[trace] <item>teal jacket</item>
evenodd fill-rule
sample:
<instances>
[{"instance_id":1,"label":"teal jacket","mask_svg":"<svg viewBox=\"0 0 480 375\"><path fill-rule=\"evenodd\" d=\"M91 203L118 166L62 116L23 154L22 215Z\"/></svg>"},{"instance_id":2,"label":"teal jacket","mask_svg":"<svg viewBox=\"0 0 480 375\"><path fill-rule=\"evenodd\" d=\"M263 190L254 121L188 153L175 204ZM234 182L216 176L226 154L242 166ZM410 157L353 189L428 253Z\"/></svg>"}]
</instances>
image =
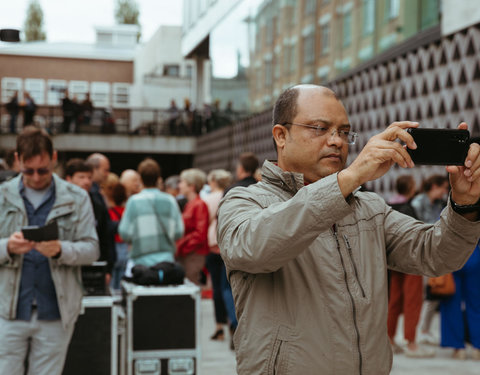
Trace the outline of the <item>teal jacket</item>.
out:
<instances>
[{"instance_id":1,"label":"teal jacket","mask_svg":"<svg viewBox=\"0 0 480 375\"><path fill-rule=\"evenodd\" d=\"M92 207L87 193L82 189L63 180L54 174L53 176L56 188L56 195L55 202L47 218L47 223L56 220L59 228L59 236L62 252L58 259L49 259L50 269L56 292L62 323L65 328L75 323L81 308L83 293L81 278L80 266L90 264L99 258L98 241ZM2 217L0 228L0 297L0 316L5 319L15 319L23 260L23 255L10 255L7 251L8 237L28 224L28 220L23 201L19 192L19 181L23 176L19 176L0 185L0 212Z\"/></svg>"}]
</instances>

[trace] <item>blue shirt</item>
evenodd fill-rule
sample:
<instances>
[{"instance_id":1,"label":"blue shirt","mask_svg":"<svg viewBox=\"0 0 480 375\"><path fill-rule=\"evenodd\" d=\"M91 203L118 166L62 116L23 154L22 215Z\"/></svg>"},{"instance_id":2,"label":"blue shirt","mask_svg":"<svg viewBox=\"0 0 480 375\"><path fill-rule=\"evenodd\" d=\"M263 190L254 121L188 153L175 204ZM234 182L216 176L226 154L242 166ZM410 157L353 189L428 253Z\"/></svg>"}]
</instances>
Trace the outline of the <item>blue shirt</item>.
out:
<instances>
[{"instance_id":1,"label":"blue shirt","mask_svg":"<svg viewBox=\"0 0 480 375\"><path fill-rule=\"evenodd\" d=\"M32 307L36 303L39 320L56 320L60 319L60 313L58 305L55 287L51 276L51 272L48 258L37 251L34 249L24 255L17 308L16 319L28 321L31 319ZM26 196L22 179L20 179L19 190L21 196L23 200L28 218L28 225L42 226L46 224L46 220L55 202L55 184L53 178L49 188L39 206L35 209Z\"/></svg>"}]
</instances>

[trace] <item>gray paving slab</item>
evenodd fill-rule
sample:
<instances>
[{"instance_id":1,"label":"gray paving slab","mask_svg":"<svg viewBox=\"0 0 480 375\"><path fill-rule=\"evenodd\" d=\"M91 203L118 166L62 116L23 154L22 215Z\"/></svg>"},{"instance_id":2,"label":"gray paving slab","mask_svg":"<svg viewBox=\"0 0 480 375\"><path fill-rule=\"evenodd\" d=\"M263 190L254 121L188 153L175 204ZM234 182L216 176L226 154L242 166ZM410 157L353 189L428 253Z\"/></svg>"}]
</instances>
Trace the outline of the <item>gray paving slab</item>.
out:
<instances>
[{"instance_id":1,"label":"gray paving slab","mask_svg":"<svg viewBox=\"0 0 480 375\"><path fill-rule=\"evenodd\" d=\"M215 329L213 304L212 300L204 299L201 303L201 346L202 353L200 365L201 375L236 375L235 367L236 363L234 354L229 348L229 338L228 333L223 342L209 340ZM415 359L409 358L402 354L395 355L391 375L480 375L480 361L467 360L463 361L451 359L452 349L436 347L436 357L427 359ZM432 332L435 333L439 332L439 317L437 313L432 324ZM402 342L402 320L400 319L397 335L398 341Z\"/></svg>"}]
</instances>

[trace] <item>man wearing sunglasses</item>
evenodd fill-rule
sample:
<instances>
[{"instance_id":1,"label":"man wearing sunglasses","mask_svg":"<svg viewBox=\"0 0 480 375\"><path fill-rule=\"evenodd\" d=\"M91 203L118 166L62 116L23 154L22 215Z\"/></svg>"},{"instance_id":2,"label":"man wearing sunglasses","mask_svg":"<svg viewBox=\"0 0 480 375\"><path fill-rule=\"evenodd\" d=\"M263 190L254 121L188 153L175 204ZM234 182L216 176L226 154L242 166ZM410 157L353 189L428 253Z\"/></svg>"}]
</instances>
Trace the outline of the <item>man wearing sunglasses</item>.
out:
<instances>
[{"instance_id":1,"label":"man wearing sunglasses","mask_svg":"<svg viewBox=\"0 0 480 375\"><path fill-rule=\"evenodd\" d=\"M0 229L0 374L24 375L25 359L28 363L28 374L48 375L61 373L74 325L81 308L82 292L80 265L90 264L99 257L98 242L92 210L87 193L82 189L59 178L53 171L57 158L50 138L43 130L28 126L17 138L16 157L20 165L20 175L0 185L0 212L2 216ZM36 242L24 238L22 231L23 226L43 226L56 221L58 228L58 239Z\"/></svg>"},{"instance_id":2,"label":"man wearing sunglasses","mask_svg":"<svg viewBox=\"0 0 480 375\"><path fill-rule=\"evenodd\" d=\"M387 267L403 273L433 275L445 274L461 267L473 252L480 233L479 211L480 207L480 148L478 144L471 145L463 167L448 166L452 190L449 203L436 224L426 224L393 210L377 194L359 191L360 185L383 176L395 163L402 168L413 168L413 162L405 149L397 140L404 141L409 148L417 148L407 129L419 125L413 122L395 122L369 140L356 159L346 168L348 147L356 141L348 116L341 102L330 89L312 85L301 85L286 90L276 102L273 113L273 135L278 155L277 162L264 161L262 181L249 187L232 189L220 204L218 222L218 242L235 299L238 325L234 339L238 375L279 374L328 375L332 374L379 375L389 373L392 365L392 353L387 333ZM458 127L464 129L468 126L463 123Z\"/></svg>"}]
</instances>

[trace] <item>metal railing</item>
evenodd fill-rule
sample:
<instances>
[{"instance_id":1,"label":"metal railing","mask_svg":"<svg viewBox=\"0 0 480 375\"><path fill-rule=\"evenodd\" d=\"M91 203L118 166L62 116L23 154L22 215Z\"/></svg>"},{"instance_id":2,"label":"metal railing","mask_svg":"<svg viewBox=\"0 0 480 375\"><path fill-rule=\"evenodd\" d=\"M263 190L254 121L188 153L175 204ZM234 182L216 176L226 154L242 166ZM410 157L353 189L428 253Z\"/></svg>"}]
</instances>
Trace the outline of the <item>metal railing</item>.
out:
<instances>
[{"instance_id":1,"label":"metal railing","mask_svg":"<svg viewBox=\"0 0 480 375\"><path fill-rule=\"evenodd\" d=\"M33 118L33 124L44 128L51 134L118 134L164 136L198 136L233 123L240 118L243 114L231 111L188 111L180 109L174 110L168 109L134 108L94 108L91 113L77 113L66 118L60 106L38 105ZM7 111L6 104L0 104L0 134L11 133L11 114ZM25 125L24 121L25 117L24 110L20 107L14 126L14 133L18 133Z\"/></svg>"}]
</instances>

